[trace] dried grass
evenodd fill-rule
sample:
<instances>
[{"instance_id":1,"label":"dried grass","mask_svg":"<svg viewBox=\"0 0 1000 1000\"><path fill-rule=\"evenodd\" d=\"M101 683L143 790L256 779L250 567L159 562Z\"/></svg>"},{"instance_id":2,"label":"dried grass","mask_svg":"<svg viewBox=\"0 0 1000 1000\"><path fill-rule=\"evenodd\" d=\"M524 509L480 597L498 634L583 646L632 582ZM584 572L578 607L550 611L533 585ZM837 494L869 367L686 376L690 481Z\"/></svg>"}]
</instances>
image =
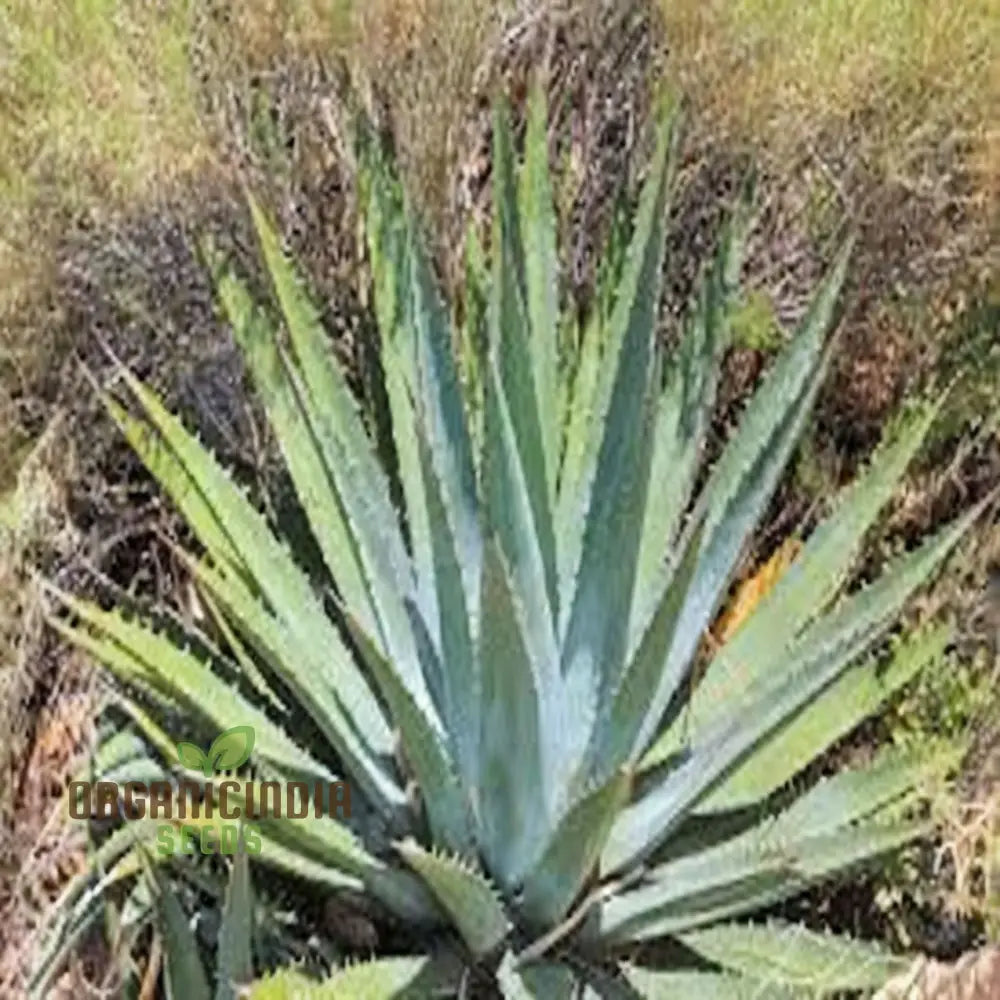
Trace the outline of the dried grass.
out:
<instances>
[{"instance_id":1,"label":"dried grass","mask_svg":"<svg viewBox=\"0 0 1000 1000\"><path fill-rule=\"evenodd\" d=\"M867 146L902 170L942 121L980 143L995 142L1000 84L997 67L1000 8L999 0L961 0L943 5L918 0L835 0L806 4L791 0L737 0L724 4L706 4L691 0L674 0L661 6L671 53L671 68L688 92L727 130L762 141L780 158L813 141L834 122L845 126L864 116Z\"/></svg>"},{"instance_id":2,"label":"dried grass","mask_svg":"<svg viewBox=\"0 0 1000 1000\"><path fill-rule=\"evenodd\" d=\"M873 1000L994 1000L1000 993L1000 948L989 948L969 954L953 965L921 959L915 962L912 968L892 981L876 994Z\"/></svg>"}]
</instances>

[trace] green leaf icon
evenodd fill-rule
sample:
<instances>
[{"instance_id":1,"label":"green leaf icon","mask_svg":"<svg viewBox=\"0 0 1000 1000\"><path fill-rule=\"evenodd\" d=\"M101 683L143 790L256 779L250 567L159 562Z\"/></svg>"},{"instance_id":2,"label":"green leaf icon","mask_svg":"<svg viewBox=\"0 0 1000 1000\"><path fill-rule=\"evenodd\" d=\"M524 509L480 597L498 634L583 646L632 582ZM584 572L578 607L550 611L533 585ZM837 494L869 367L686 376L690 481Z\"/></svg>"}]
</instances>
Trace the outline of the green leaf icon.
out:
<instances>
[{"instance_id":1,"label":"green leaf icon","mask_svg":"<svg viewBox=\"0 0 1000 1000\"><path fill-rule=\"evenodd\" d=\"M177 743L177 752L180 763L189 769L202 771L207 776L211 776L212 771L210 759L195 743L184 741Z\"/></svg>"},{"instance_id":2,"label":"green leaf icon","mask_svg":"<svg viewBox=\"0 0 1000 1000\"><path fill-rule=\"evenodd\" d=\"M213 769L217 772L236 769L245 763L251 755L255 741L255 731L252 726L244 725L230 728L219 735L213 743L207 755Z\"/></svg>"}]
</instances>

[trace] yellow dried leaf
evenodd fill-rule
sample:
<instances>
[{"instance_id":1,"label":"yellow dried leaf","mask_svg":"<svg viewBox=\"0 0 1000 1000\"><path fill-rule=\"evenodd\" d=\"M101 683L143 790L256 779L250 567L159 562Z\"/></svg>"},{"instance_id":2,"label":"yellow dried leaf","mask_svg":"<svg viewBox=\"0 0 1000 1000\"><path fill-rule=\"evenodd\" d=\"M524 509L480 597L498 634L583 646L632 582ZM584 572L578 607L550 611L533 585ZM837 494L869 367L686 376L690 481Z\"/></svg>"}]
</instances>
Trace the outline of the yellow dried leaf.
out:
<instances>
[{"instance_id":1,"label":"yellow dried leaf","mask_svg":"<svg viewBox=\"0 0 1000 1000\"><path fill-rule=\"evenodd\" d=\"M798 538L788 537L767 561L758 567L745 579L741 582L712 629L713 638L720 646L728 641L777 583L801 550L802 544Z\"/></svg>"}]
</instances>

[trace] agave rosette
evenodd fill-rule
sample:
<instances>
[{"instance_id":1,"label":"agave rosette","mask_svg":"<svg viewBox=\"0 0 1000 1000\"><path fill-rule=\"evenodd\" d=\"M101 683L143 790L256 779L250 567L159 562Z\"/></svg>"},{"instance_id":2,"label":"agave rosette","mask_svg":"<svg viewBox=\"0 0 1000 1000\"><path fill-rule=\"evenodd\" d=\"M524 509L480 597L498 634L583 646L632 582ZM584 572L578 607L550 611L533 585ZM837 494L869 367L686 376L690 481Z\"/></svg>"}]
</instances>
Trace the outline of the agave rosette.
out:
<instances>
[{"instance_id":1,"label":"agave rosette","mask_svg":"<svg viewBox=\"0 0 1000 1000\"><path fill-rule=\"evenodd\" d=\"M740 922L817 882L908 842L925 828L895 808L919 783L923 761L891 752L789 794L791 779L944 650L947 628L928 627L871 656L909 597L941 564L978 512L973 510L891 563L871 586L841 594L857 550L919 446L936 407L916 406L805 542L785 574L728 641L694 671L701 644L794 450L820 386L850 247L845 244L711 469L698 475L751 218L750 190L743 192L696 294L676 351L666 356L655 335L677 143L676 115L665 110L630 232L608 251L593 312L581 328L562 312L543 97L531 100L522 163L518 165L505 112L498 112L494 137L491 269L472 268L465 320L455 330L402 188L377 143L362 128L358 163L377 318L379 408L365 407L330 353L318 315L262 210L251 206L283 324L227 269L218 274L218 293L263 401L324 565L322 579L309 572L220 464L139 380L122 373L132 405L107 398L111 415L177 506L204 550L189 563L216 627L187 646L136 619L61 594L76 623L57 625L112 671L143 740L122 733L98 755L104 769L171 766L162 719L178 709L205 733L252 724L256 772L279 779L348 780L365 807L350 824L310 817L266 824L260 861L334 891L361 892L440 942L452 935L506 997L593 996L711 997L811 996L876 986L906 964L875 947L778 922ZM365 981L366 996L396 996L434 968L440 996L465 990L453 964L412 956L338 971ZM254 997L363 995L285 971L259 982ZM651 938L670 938L687 959L658 969L611 961ZM102 845L105 882L134 872L135 834ZM64 943L82 911L79 891L62 909L75 914L52 938ZM422 807L415 812L406 784L415 781Z\"/></svg>"}]
</instances>

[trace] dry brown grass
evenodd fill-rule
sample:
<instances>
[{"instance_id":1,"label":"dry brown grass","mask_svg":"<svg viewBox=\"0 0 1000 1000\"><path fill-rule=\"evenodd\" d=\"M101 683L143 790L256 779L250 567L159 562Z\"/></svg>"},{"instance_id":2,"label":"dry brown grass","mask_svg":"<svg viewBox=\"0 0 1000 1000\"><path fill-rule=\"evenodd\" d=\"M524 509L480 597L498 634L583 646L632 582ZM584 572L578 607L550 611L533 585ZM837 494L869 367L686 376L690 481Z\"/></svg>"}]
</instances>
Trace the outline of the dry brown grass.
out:
<instances>
[{"instance_id":1,"label":"dry brown grass","mask_svg":"<svg viewBox=\"0 0 1000 1000\"><path fill-rule=\"evenodd\" d=\"M947 964L919 959L910 970L896 978L877 993L873 1000L994 1000L1000 993L1000 949L993 947L972 953L955 963Z\"/></svg>"},{"instance_id":2,"label":"dry brown grass","mask_svg":"<svg viewBox=\"0 0 1000 1000\"><path fill-rule=\"evenodd\" d=\"M404 4L391 0L373 0L358 9L356 45L348 58L356 79L368 90L373 109L388 118L411 190L417 193L427 218L440 222L446 213L456 167L464 152L462 127L473 105L477 73L498 43L504 11L512 6L499 0L410 0Z\"/></svg>"},{"instance_id":3,"label":"dry brown grass","mask_svg":"<svg viewBox=\"0 0 1000 1000\"><path fill-rule=\"evenodd\" d=\"M149 206L199 198L199 192L232 178L227 112L235 103L246 116L267 117L267 107L245 107L245 95L290 68L304 80L345 59L356 77L392 106L409 176L432 214L444 206L449 163L457 159L457 128L475 68L489 44L498 3L487 0L415 0L356 4L349 0L250 0L246 3L193 5L181 0L152 4L139 0L13 0L0 11L0 195L5 217L0 239L0 439L5 445L0 463L0 493L10 485L21 458L45 421L32 407L39 385L63 359L67 345L53 341L52 330L63 323L59 303L52 300L57 246L75 229L100 228L113 218ZM258 122L241 123L250 131Z\"/></svg>"},{"instance_id":4,"label":"dry brown grass","mask_svg":"<svg viewBox=\"0 0 1000 1000\"><path fill-rule=\"evenodd\" d=\"M63 805L67 782L77 775L93 742L96 701L91 689L92 672L79 660L66 658L50 703L37 714L29 749L14 772L13 814L0 818L5 836L0 845L0 922L4 928L3 945L0 949L0 993L6 997L22 997L33 951L47 914L68 880L87 868L86 830L70 820ZM52 995L81 996L87 992L81 979L81 960L66 974L76 982L76 988Z\"/></svg>"},{"instance_id":5,"label":"dry brown grass","mask_svg":"<svg viewBox=\"0 0 1000 1000\"><path fill-rule=\"evenodd\" d=\"M846 410L870 424L858 440L871 439L878 423L912 383L903 375L934 364L933 356L956 324L941 320L931 301L956 297L957 285L984 284L1000 263L1000 0L964 0L942 5L913 0L834 0L805 4L790 0L736 0L722 5L683 0L659 4L668 46L667 75L687 92L695 108L697 140L709 149L730 143L751 150L767 177L786 232L799 232L814 249L824 242L837 220L845 218L862 232L857 259L856 327L846 334L850 367L837 366L836 392L852 399ZM776 307L810 275L795 276L795 250L785 245L774 265L785 269Z\"/></svg>"},{"instance_id":6,"label":"dry brown grass","mask_svg":"<svg viewBox=\"0 0 1000 1000\"><path fill-rule=\"evenodd\" d=\"M469 151L463 127L476 97L476 76L509 34L581 8L584 20L600 20L598 0L524 7L500 0L302 0L193 5L177 0L151 4L135 0L11 0L0 17L0 191L7 215L0 243L0 316L5 337L0 384L19 387L0 400L0 436L17 439L24 421L19 402L37 376L39 328L49 320L52 247L68 226L183 189L184 180L220 169L214 109L228 94L290 62L329 65L342 57L388 116L412 187L432 221L444 218L456 171ZM1000 201L1000 137L995 109L1000 105L1000 0L969 0L943 5L914 0L829 0L821 4L748 0L716 5L685 0L660 5L669 54L666 75L690 95L712 144L750 143L780 175L797 178L805 161L812 173L806 200L831 186L835 209L863 214L888 182L921 198L956 203L982 222ZM846 136L845 164L837 161L836 148ZM956 237L954 253L967 248Z\"/></svg>"},{"instance_id":7,"label":"dry brown grass","mask_svg":"<svg viewBox=\"0 0 1000 1000\"><path fill-rule=\"evenodd\" d=\"M996 63L1000 52L1000 3L996 0L961 0L943 5L919 0L835 0L806 4L790 0L734 0L725 4L705 4L690 0L672 0L661 8L671 52L671 67L688 92L729 131L765 144L778 157L798 152L833 124L847 124L860 115L865 117L865 139L869 149L903 172L914 151L935 137L936 126L942 122L969 138L981 153L995 149L1000 82ZM983 166L997 166L991 153Z\"/></svg>"}]
</instances>

